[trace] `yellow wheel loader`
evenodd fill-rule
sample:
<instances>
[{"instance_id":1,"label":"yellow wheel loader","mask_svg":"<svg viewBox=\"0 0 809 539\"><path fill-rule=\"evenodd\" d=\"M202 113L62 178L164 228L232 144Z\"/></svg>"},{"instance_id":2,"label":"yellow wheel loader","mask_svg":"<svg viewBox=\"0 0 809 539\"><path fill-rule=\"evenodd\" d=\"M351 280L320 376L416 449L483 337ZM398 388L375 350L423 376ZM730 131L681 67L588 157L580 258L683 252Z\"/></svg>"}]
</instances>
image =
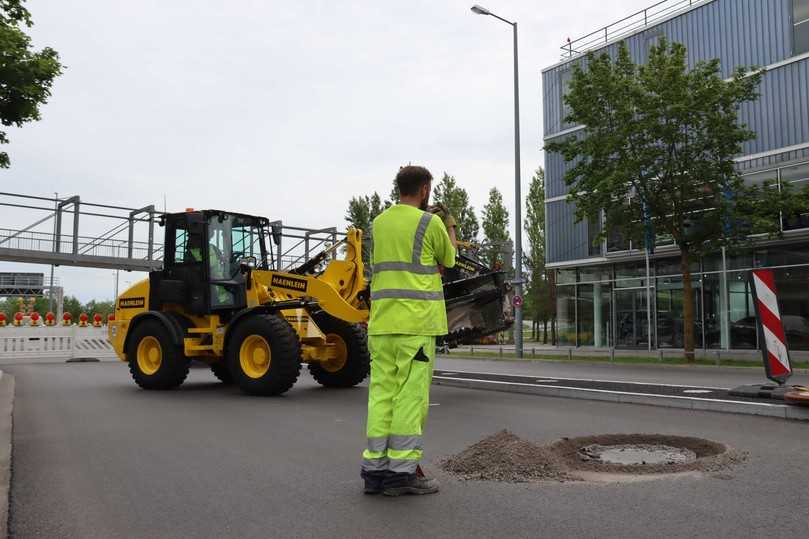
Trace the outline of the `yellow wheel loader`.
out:
<instances>
[{"instance_id":1,"label":"yellow wheel loader","mask_svg":"<svg viewBox=\"0 0 809 539\"><path fill-rule=\"evenodd\" d=\"M266 218L215 210L207 210L163 215L160 224L165 227L164 267L122 293L117 300L114 320L109 323L109 339L120 360L127 362L134 381L143 389L172 389L184 383L192 359L204 361L222 382L237 384L243 392L256 395L278 395L290 389L298 378L302 362L307 364L312 377L326 387L349 387L359 384L369 375L370 359L363 322L367 322L370 306L362 258L362 231L350 228L344 240L288 272L269 270L265 240L270 224ZM473 342L480 337L508 329L513 320L510 308L511 287L502 271L492 271L472 258L459 254L457 270L445 272L444 292L450 331L439 344L449 347ZM341 246L344 253L343 259L331 259Z\"/></svg>"},{"instance_id":2,"label":"yellow wheel loader","mask_svg":"<svg viewBox=\"0 0 809 539\"><path fill-rule=\"evenodd\" d=\"M192 358L207 363L217 378L226 383L235 383L245 393L257 395L277 395L290 389L298 378L302 363L307 363L314 380L327 387L350 387L362 382L369 373L370 360L365 332L361 324L367 320L369 310L361 251L362 231L350 229L344 241L344 259L328 260L338 244L290 272L269 270L265 239L270 222L265 218L214 210L207 210L163 215L160 223L165 227L164 268L150 273L149 278L132 286L117 299L115 318L109 325L109 338L119 358L128 363L134 381L144 389L172 389L184 383Z\"/></svg>"}]
</instances>

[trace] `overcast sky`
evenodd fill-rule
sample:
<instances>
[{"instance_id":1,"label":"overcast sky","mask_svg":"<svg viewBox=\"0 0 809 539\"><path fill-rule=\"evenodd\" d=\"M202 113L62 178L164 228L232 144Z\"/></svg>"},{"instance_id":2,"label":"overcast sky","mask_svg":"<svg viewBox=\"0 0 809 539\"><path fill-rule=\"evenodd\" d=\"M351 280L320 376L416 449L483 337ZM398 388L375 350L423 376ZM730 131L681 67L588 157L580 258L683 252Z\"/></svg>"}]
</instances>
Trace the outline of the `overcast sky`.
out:
<instances>
[{"instance_id":1,"label":"overcast sky","mask_svg":"<svg viewBox=\"0 0 809 539\"><path fill-rule=\"evenodd\" d=\"M468 1L436 0L342 2L227 0L28 0L35 24L32 33L37 48L48 44L58 50L67 69L56 82L40 122L10 131L12 168L1 172L3 190L44 196L77 194L87 201L137 207L154 204L162 208L164 196L169 211L212 207L262 215L296 226L345 226L344 213L349 197L377 191L386 196L399 165L409 162L424 164L438 177L447 170L469 191L474 208L480 212L493 185L502 191L512 217L514 208L512 56L511 28L496 19L472 14ZM558 62L561 44L649 5L652 0L485 1L484 7L519 24L523 194L534 170L542 164L540 69ZM56 268L67 293L84 300L112 298L114 281L110 271ZM48 271L47 267L0 263L0 271ZM14 228L18 217L0 208L0 227ZM140 277L128 273L122 283Z\"/></svg>"}]
</instances>

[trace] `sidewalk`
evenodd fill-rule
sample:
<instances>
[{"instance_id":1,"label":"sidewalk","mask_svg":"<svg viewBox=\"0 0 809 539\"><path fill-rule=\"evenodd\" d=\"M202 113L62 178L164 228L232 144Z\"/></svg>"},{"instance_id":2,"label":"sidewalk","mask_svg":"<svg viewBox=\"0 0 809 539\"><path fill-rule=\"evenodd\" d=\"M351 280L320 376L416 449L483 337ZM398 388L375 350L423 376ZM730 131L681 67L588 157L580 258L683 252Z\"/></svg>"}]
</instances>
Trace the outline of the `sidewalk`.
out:
<instances>
[{"instance_id":1,"label":"sidewalk","mask_svg":"<svg viewBox=\"0 0 809 539\"><path fill-rule=\"evenodd\" d=\"M747 384L767 383L763 366L759 369L754 368L715 367L674 365L593 363L544 360L520 360L464 359L462 355L439 355L436 362L436 368L461 372L481 372L542 377L634 382L658 384L667 384L729 388ZM809 385L809 374L801 370L788 381L792 385Z\"/></svg>"}]
</instances>

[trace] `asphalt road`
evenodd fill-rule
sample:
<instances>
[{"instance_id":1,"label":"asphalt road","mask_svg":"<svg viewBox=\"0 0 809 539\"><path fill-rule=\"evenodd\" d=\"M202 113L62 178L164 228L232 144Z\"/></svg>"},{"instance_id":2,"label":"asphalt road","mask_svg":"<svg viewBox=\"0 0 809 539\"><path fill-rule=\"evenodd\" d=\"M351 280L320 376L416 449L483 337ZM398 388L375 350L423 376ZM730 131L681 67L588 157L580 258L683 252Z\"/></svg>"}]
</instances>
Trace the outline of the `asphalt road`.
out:
<instances>
[{"instance_id":1,"label":"asphalt road","mask_svg":"<svg viewBox=\"0 0 809 539\"><path fill-rule=\"evenodd\" d=\"M75 538L206 537L623 537L806 537L809 500L804 479L809 475L809 428L801 422L601 402L435 387L427 435L428 467L443 483L440 495L394 499L361 495L357 469L364 440L365 388L337 391L320 389L306 375L284 398L250 398L214 382L209 372L196 368L180 391L159 393L137 390L122 363L20 365L3 368L17 378L14 418L14 455L10 527L13 537ZM504 427L537 442L593 433L656 432L707 437L749 452L749 461L728 475L623 484L505 484L458 481L437 471L434 462Z\"/></svg>"}]
</instances>

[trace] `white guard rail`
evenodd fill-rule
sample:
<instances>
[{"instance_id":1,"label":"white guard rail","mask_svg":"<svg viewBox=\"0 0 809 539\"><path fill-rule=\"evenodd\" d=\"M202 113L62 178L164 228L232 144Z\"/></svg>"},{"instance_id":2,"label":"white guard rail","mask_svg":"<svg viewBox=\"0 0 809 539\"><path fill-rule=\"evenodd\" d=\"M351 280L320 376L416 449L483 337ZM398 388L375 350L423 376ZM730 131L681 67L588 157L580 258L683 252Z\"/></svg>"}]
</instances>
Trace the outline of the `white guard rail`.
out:
<instances>
[{"instance_id":1,"label":"white guard rail","mask_svg":"<svg viewBox=\"0 0 809 539\"><path fill-rule=\"evenodd\" d=\"M109 360L117 357L107 338L107 328L81 327L75 325L68 327L60 326L18 327L8 326L0 328L0 362L5 363L19 362L24 363L64 361L78 359L88 359Z\"/></svg>"}]
</instances>

